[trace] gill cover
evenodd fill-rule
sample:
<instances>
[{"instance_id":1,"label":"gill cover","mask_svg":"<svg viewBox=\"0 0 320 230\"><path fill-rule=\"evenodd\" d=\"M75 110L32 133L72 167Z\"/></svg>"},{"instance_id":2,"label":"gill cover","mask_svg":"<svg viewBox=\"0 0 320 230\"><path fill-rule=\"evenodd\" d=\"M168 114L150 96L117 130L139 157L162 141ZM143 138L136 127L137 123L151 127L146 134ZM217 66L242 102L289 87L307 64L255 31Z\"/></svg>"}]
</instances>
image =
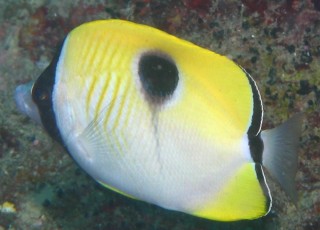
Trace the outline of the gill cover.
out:
<instances>
[{"instance_id":1,"label":"gill cover","mask_svg":"<svg viewBox=\"0 0 320 230\"><path fill-rule=\"evenodd\" d=\"M66 37L59 56L51 67L50 92L50 102L39 107L41 118L46 115L51 116L50 125L54 126L52 135L56 135L83 169L99 182L120 193L167 208L206 218L225 221L257 218L266 214L271 208L271 199L261 165L262 148L254 148L256 152L252 155L252 140L260 140L259 136L262 116L262 105L254 82L240 67L225 57L150 27L120 20L108 20L86 23L76 28ZM43 74L34 86L34 92L43 90L40 83L46 81Z\"/></svg>"}]
</instances>

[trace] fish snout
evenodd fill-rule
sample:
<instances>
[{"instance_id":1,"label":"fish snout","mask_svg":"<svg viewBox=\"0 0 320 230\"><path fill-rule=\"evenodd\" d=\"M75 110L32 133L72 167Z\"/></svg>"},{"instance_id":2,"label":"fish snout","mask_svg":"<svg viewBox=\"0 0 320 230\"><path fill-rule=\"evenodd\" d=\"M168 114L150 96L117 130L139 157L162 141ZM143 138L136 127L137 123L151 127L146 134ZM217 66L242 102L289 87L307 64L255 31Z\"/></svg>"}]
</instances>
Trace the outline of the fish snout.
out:
<instances>
[{"instance_id":1,"label":"fish snout","mask_svg":"<svg viewBox=\"0 0 320 230\"><path fill-rule=\"evenodd\" d=\"M16 105L18 109L22 114L26 115L36 122L36 123L41 124L41 120L38 108L36 104L34 102L32 98L32 89L34 82L31 82L17 86L14 93L14 97Z\"/></svg>"}]
</instances>

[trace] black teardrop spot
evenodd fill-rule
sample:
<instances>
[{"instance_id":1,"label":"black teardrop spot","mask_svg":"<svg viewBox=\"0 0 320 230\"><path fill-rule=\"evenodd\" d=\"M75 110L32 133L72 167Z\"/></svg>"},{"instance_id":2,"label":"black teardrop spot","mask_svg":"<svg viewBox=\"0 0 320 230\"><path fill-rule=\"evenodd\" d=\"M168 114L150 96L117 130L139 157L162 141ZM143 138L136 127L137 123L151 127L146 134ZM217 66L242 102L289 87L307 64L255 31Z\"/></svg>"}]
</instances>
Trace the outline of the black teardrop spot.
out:
<instances>
[{"instance_id":1,"label":"black teardrop spot","mask_svg":"<svg viewBox=\"0 0 320 230\"><path fill-rule=\"evenodd\" d=\"M162 101L173 94L177 86L179 78L179 75L177 67L171 59L164 55L156 53L148 53L143 55L140 59L138 67L138 72L140 80L147 97L153 101Z\"/></svg>"}]
</instances>

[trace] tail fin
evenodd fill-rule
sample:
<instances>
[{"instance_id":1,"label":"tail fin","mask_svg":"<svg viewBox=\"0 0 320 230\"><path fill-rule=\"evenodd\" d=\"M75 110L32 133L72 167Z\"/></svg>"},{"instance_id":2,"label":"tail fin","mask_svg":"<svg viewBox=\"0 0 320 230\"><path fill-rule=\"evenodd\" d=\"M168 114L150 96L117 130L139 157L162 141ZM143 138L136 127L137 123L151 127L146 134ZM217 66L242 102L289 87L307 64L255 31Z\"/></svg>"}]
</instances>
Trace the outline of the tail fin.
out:
<instances>
[{"instance_id":1,"label":"tail fin","mask_svg":"<svg viewBox=\"0 0 320 230\"><path fill-rule=\"evenodd\" d=\"M301 129L303 117L302 113L297 114L279 126L270 130L265 130L261 132L261 136L263 140L264 144L264 148L262 164L266 167L271 176L279 182L282 188L290 197L295 203L297 199L297 194L295 184L295 176L297 171L298 161L298 152L299 138L301 133Z\"/></svg>"}]
</instances>

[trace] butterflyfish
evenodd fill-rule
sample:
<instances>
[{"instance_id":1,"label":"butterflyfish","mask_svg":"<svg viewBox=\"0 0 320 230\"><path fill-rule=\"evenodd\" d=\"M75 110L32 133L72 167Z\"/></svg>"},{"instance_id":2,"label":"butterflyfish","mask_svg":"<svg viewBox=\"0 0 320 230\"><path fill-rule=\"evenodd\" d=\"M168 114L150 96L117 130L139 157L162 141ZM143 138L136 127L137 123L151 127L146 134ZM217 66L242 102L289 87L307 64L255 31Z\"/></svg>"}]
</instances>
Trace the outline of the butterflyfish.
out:
<instances>
[{"instance_id":1,"label":"butterflyfish","mask_svg":"<svg viewBox=\"0 0 320 230\"><path fill-rule=\"evenodd\" d=\"M97 181L108 188L129 197L154 204L170 210L174 210L209 219L221 221L230 221L259 218L268 214L272 206L272 196L266 175L266 170L292 198L296 196L294 179L297 169L297 151L302 120L301 114L294 116L280 126L270 130L261 130L263 119L263 105L257 85L251 76L241 67L226 57L152 27L123 20L99 20L82 24L71 31L66 37L51 63L33 84L17 86L15 93L15 100L20 111L42 124L51 137L64 146L81 168Z\"/></svg>"}]
</instances>

